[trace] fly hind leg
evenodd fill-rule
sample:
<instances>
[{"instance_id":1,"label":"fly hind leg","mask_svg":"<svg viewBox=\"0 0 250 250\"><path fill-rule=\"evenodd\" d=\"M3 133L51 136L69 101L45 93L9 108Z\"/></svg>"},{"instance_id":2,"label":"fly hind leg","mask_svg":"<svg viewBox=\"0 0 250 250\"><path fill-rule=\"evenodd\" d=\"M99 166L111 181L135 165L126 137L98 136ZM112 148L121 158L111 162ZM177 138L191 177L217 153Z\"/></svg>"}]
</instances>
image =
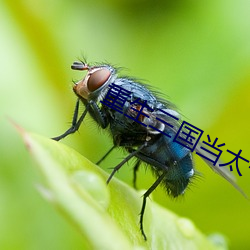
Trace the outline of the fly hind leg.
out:
<instances>
[{"instance_id":1,"label":"fly hind leg","mask_svg":"<svg viewBox=\"0 0 250 250\"><path fill-rule=\"evenodd\" d=\"M146 206L146 200L148 197L157 187L162 181L166 175L166 172L163 172L157 179L149 189L144 193L143 197L143 201L141 210L140 215L140 229L142 234L144 238L144 240L147 240L146 234L145 234L143 226L143 222L144 214Z\"/></svg>"}]
</instances>

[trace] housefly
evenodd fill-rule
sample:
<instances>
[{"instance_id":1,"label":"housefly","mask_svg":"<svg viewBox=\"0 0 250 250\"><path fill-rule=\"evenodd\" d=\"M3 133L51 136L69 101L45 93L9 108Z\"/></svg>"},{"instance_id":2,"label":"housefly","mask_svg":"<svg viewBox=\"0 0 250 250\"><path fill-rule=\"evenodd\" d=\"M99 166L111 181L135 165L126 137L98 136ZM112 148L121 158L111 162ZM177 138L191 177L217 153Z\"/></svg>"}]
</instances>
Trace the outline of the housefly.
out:
<instances>
[{"instance_id":1,"label":"housefly","mask_svg":"<svg viewBox=\"0 0 250 250\"><path fill-rule=\"evenodd\" d=\"M146 235L143 228L143 219L147 198L155 189L161 183L169 195L175 197L182 195L195 174L192 153L187 144L180 144L173 140L179 130L181 121L180 116L173 104L161 98L146 85L127 77L118 77L117 69L108 64L97 65L91 66L84 62L74 62L71 67L74 70L82 70L87 72L86 76L72 87L77 99L71 127L63 134L52 139L58 141L78 130L87 113L89 113L96 123L103 129L107 129L113 138L113 146L99 162L105 158L114 148L119 147L125 148L128 154L122 162L115 167L107 181L108 184L115 173L127 162L132 158L136 158L136 162L134 168L134 185L136 178L136 172L141 164L144 163L149 165L157 179L148 190L144 193L140 216L140 229L145 240L146 240ZM242 192L235 182L233 177L227 169L219 167L219 162L213 165L210 161L205 160L208 165L228 181L241 192ZM79 117L79 106L81 102L85 107L84 111ZM199 146L194 149L199 152Z\"/></svg>"}]
</instances>

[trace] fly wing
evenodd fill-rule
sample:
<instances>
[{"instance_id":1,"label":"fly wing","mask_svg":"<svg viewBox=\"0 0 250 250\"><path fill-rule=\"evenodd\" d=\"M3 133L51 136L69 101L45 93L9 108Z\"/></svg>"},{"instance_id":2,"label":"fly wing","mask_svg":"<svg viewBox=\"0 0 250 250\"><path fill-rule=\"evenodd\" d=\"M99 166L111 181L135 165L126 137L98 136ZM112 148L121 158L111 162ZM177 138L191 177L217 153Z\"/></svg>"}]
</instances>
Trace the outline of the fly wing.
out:
<instances>
[{"instance_id":1,"label":"fly wing","mask_svg":"<svg viewBox=\"0 0 250 250\"><path fill-rule=\"evenodd\" d=\"M216 172L216 173L220 175L235 187L245 198L249 199L248 197L238 185L237 185L235 176L234 176L227 168L223 167L218 166L223 162L218 160L216 164L217 165L213 165L213 163L209 161L202 157L202 158L210 168ZM205 151L200 149L199 145L198 143L198 147L196 147L195 151L203 155L208 158L212 156L210 154ZM204 146L205 145L201 146L204 147Z\"/></svg>"}]
</instances>

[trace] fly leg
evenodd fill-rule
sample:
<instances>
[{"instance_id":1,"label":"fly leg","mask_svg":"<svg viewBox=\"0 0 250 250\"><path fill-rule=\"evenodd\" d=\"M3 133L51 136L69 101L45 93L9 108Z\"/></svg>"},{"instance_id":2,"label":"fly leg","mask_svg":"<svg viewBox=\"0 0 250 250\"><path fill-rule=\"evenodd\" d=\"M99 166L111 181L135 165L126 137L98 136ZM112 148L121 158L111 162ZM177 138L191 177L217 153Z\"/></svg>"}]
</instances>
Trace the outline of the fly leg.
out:
<instances>
[{"instance_id":1,"label":"fly leg","mask_svg":"<svg viewBox=\"0 0 250 250\"><path fill-rule=\"evenodd\" d=\"M100 160L95 164L98 165L111 153L116 146L115 145L113 146L112 147Z\"/></svg>"},{"instance_id":2,"label":"fly leg","mask_svg":"<svg viewBox=\"0 0 250 250\"><path fill-rule=\"evenodd\" d=\"M139 161L138 159L133 169L133 186L136 190L137 189L136 186L137 172L141 163L140 159Z\"/></svg>"},{"instance_id":3,"label":"fly leg","mask_svg":"<svg viewBox=\"0 0 250 250\"><path fill-rule=\"evenodd\" d=\"M88 110L93 119L104 129L108 126L107 118L104 112L102 112L102 110L98 107L97 103L92 100L91 99L88 103L89 106L89 110Z\"/></svg>"},{"instance_id":4,"label":"fly leg","mask_svg":"<svg viewBox=\"0 0 250 250\"><path fill-rule=\"evenodd\" d=\"M127 162L133 157L147 145L147 143L144 143L144 144L140 146L137 150L135 150L128 155L123 161L114 168L107 181L107 185L108 184L116 172Z\"/></svg>"},{"instance_id":5,"label":"fly leg","mask_svg":"<svg viewBox=\"0 0 250 250\"><path fill-rule=\"evenodd\" d=\"M54 140L58 141L62 139L70 134L71 134L77 131L79 128L83 120L87 113L89 108L88 107L90 106L87 106L85 110L80 117L78 121L77 118L78 120L79 104L79 98L76 103L71 127L64 133L62 135L52 138Z\"/></svg>"},{"instance_id":6,"label":"fly leg","mask_svg":"<svg viewBox=\"0 0 250 250\"><path fill-rule=\"evenodd\" d=\"M140 215L140 229L142 234L144 238L144 240L147 240L147 238L143 228L143 219L146 206L146 201L147 197L151 194L162 181L166 175L166 172L163 172L163 174L161 174L149 189L144 193L143 197L143 201L141 210Z\"/></svg>"}]
</instances>

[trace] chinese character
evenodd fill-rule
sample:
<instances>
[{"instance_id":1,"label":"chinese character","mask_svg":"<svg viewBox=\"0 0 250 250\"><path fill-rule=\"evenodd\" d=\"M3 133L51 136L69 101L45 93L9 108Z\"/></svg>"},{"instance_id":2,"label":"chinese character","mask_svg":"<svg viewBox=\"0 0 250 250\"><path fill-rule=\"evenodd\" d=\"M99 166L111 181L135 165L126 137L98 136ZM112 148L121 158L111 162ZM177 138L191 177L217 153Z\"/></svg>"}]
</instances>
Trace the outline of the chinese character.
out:
<instances>
[{"instance_id":1,"label":"chinese character","mask_svg":"<svg viewBox=\"0 0 250 250\"><path fill-rule=\"evenodd\" d=\"M173 141L176 142L189 149L193 152L204 131L190 124L185 121L183 121ZM192 137L192 133L196 135ZM197 136L198 138L194 137ZM183 135L185 136L180 136Z\"/></svg>"},{"instance_id":2,"label":"chinese character","mask_svg":"<svg viewBox=\"0 0 250 250\"><path fill-rule=\"evenodd\" d=\"M200 148L201 150L195 153L201 157L205 158L207 160L212 162L214 166L215 166L218 160L222 153L222 150L218 148L221 147L225 145L225 143L218 145L217 147L215 146L218 139L218 138L215 139L212 145L210 144L208 144L211 142L210 137L211 136L207 135L208 141L209 143L205 142L206 141L201 142L203 143L209 147L210 147L216 151L220 152L217 154L207 149L207 147L203 147L201 146ZM212 155L215 156L216 156L215 159L208 158L207 153ZM206 152L203 154L200 153L202 149L204 151Z\"/></svg>"},{"instance_id":3,"label":"chinese character","mask_svg":"<svg viewBox=\"0 0 250 250\"><path fill-rule=\"evenodd\" d=\"M240 156L240 155L242 151L243 150L239 150L238 154L236 154L233 152L229 150L226 151L228 152L235 156L235 158L231 161L227 163L223 164L219 164L220 167L225 166L230 164L230 171L233 171L232 167L232 163L235 162L236 164L236 168L239 175L240 176L242 176L241 172L239 170L238 164L238 160L241 159L248 163L250 162L246 159Z\"/></svg>"},{"instance_id":4,"label":"chinese character","mask_svg":"<svg viewBox=\"0 0 250 250\"><path fill-rule=\"evenodd\" d=\"M105 97L102 102L101 100L100 102L119 112L120 113L122 113L123 109L123 107L128 98L131 94L133 92L128 91L125 89L113 83L109 85L110 89L108 91Z\"/></svg>"},{"instance_id":5,"label":"chinese character","mask_svg":"<svg viewBox=\"0 0 250 250\"><path fill-rule=\"evenodd\" d=\"M147 125L141 122L144 120L144 117L150 118L148 117L150 116L143 112L144 107L145 108L148 108L146 109L152 112L154 110L148 106L146 100L142 101L140 100L142 99L138 98L136 100L130 103L131 105L130 109L131 109L129 113L133 115L131 116L124 114L124 115L132 119L138 123L139 123L144 126L147 127ZM137 105L134 104L138 103L137 104ZM131 111L132 110L134 111Z\"/></svg>"},{"instance_id":6,"label":"chinese character","mask_svg":"<svg viewBox=\"0 0 250 250\"><path fill-rule=\"evenodd\" d=\"M158 115L158 111L159 111L165 114L164 116L165 118L165 115L169 116L174 119L178 121L180 119L178 118L177 118L171 114L161 109L158 109L157 112ZM162 119L160 119L164 117L163 116L160 118L156 117L155 119L168 126L172 128L174 127L173 125L169 123ZM168 134L166 134L166 133L151 125L147 125L150 127L165 135L170 138L172 137ZM158 124L157 122L156 124Z\"/></svg>"}]
</instances>

